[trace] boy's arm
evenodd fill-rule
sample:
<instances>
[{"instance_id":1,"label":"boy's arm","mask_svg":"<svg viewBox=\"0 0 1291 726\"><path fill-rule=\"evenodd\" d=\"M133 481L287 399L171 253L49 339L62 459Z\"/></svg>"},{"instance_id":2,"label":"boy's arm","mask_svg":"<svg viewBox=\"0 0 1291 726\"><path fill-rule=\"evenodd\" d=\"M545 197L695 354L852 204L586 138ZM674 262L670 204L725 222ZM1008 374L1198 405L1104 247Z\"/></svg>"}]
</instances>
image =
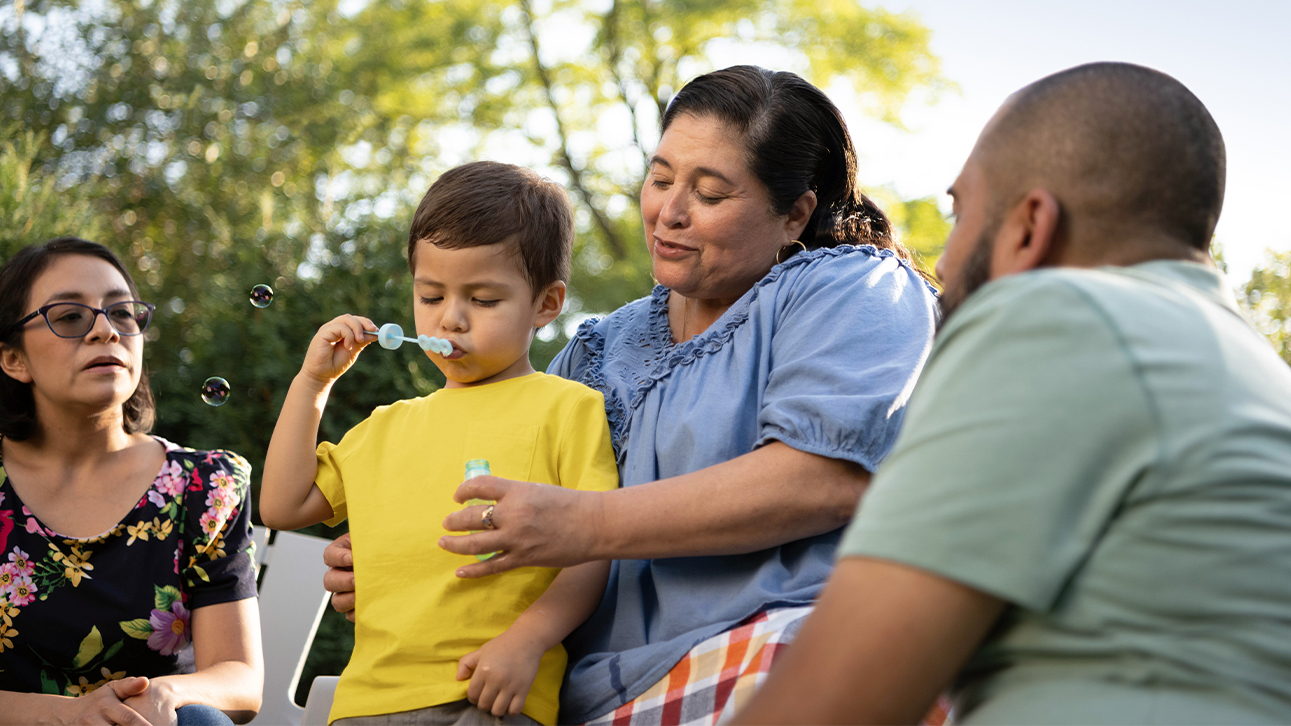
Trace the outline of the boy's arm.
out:
<instances>
[{"instance_id":1,"label":"boy's arm","mask_svg":"<svg viewBox=\"0 0 1291 726\"><path fill-rule=\"evenodd\" d=\"M595 561L563 569L543 594L528 607L506 631L459 661L458 680L472 679L468 688L468 699L480 708L497 716L520 714L544 653L557 645L591 615L603 597L610 569L609 561Z\"/></svg>"},{"instance_id":2,"label":"boy's arm","mask_svg":"<svg viewBox=\"0 0 1291 726\"><path fill-rule=\"evenodd\" d=\"M275 529L297 529L330 519L333 515L332 506L314 482L317 471L316 444L319 424L332 385L353 363L363 348L376 338L364 334L364 330L375 330L376 326L368 319L350 315L342 315L321 327L312 340L301 370L293 380L272 436L263 471L259 508L261 518L265 525Z\"/></svg>"}]
</instances>

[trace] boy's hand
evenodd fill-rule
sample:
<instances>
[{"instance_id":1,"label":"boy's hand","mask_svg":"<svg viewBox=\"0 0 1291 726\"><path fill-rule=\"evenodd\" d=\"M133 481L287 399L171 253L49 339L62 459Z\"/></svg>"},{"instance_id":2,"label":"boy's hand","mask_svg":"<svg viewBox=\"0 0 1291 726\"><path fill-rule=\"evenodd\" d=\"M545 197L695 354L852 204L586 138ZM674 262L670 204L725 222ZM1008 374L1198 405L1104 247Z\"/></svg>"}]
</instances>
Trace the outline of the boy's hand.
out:
<instances>
[{"instance_id":1,"label":"boy's hand","mask_svg":"<svg viewBox=\"0 0 1291 726\"><path fill-rule=\"evenodd\" d=\"M321 384L329 384L345 372L352 365L363 348L376 340L376 335L365 335L365 330L376 331L377 326L365 317L344 314L323 325L311 341L301 371Z\"/></svg>"},{"instance_id":2,"label":"boy's hand","mask_svg":"<svg viewBox=\"0 0 1291 726\"><path fill-rule=\"evenodd\" d=\"M470 679L467 698L480 709L496 716L519 715L535 678L544 650L538 650L535 644L523 642L522 638L508 637L509 633L505 632L460 660L456 677L458 681Z\"/></svg>"}]
</instances>

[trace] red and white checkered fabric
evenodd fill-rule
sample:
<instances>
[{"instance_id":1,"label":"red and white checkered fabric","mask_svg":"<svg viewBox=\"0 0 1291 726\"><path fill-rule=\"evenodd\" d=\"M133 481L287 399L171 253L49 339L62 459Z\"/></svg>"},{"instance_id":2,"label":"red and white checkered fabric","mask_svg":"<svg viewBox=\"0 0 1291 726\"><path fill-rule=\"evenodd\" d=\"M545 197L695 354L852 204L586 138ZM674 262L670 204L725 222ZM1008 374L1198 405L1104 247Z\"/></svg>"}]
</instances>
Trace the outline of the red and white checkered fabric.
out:
<instances>
[{"instance_id":1,"label":"red and white checkered fabric","mask_svg":"<svg viewBox=\"0 0 1291 726\"><path fill-rule=\"evenodd\" d=\"M730 630L713 637L694 647L665 677L634 700L607 714L590 722L587 726L717 726L729 722L740 708L748 703L756 689L763 683L772 665L796 634L813 607L806 606L765 611L749 618ZM949 704L942 698L924 720L925 726L941 726L947 719Z\"/></svg>"}]
</instances>

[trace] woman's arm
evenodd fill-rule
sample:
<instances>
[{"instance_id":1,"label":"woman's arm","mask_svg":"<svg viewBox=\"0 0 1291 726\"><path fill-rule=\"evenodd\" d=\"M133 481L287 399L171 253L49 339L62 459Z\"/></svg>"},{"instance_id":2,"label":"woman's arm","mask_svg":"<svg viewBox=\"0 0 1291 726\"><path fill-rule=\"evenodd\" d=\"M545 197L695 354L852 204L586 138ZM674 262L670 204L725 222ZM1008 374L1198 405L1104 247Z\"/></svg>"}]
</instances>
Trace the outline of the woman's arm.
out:
<instances>
[{"instance_id":1,"label":"woman's arm","mask_svg":"<svg viewBox=\"0 0 1291 726\"><path fill-rule=\"evenodd\" d=\"M174 723L174 711L183 705L204 704L220 709L238 724L250 721L260 709L263 686L263 668L259 622L256 599L250 598L194 609L191 619L194 654L197 671L191 674L151 678L148 690L124 702L143 715L154 725Z\"/></svg>"},{"instance_id":2,"label":"woman's arm","mask_svg":"<svg viewBox=\"0 0 1291 726\"><path fill-rule=\"evenodd\" d=\"M460 486L454 497L460 502L472 498L496 500L493 521L498 529L469 535L441 537L440 546L459 555L502 551L491 559L459 568L459 577L480 577L524 566L569 566L594 560L641 559L747 553L835 530L849 521L871 476L854 463L803 452L775 441L744 456L685 475L607 492L586 492L488 477L473 478ZM448 515L443 526L450 531L465 531L477 526L484 508L476 505Z\"/></svg>"},{"instance_id":3,"label":"woman's arm","mask_svg":"<svg viewBox=\"0 0 1291 726\"><path fill-rule=\"evenodd\" d=\"M111 682L89 694L78 698L54 695L0 691L0 724L30 725L95 724L117 724L123 726L149 726L145 718L129 706L123 704L124 700L143 692L150 686L147 678L127 678Z\"/></svg>"}]
</instances>

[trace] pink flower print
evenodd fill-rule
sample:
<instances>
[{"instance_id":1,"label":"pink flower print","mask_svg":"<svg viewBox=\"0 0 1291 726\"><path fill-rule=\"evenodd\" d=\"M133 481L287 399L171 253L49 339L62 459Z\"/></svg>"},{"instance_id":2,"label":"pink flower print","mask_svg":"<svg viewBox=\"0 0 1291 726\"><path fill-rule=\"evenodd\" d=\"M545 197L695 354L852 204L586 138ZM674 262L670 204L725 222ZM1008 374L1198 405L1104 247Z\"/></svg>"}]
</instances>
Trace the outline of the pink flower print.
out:
<instances>
[{"instance_id":1,"label":"pink flower print","mask_svg":"<svg viewBox=\"0 0 1291 726\"><path fill-rule=\"evenodd\" d=\"M202 532L208 539L218 534L224 524L224 520L219 513L213 510L209 510L199 518L199 526Z\"/></svg>"},{"instance_id":2,"label":"pink flower print","mask_svg":"<svg viewBox=\"0 0 1291 726\"><path fill-rule=\"evenodd\" d=\"M188 491L200 491L203 487L201 477L197 470L193 470L190 475L191 483L188 487Z\"/></svg>"},{"instance_id":3,"label":"pink flower print","mask_svg":"<svg viewBox=\"0 0 1291 726\"><path fill-rule=\"evenodd\" d=\"M166 501L163 495L154 489L147 492L147 500L159 508L164 508L166 505Z\"/></svg>"},{"instance_id":4,"label":"pink flower print","mask_svg":"<svg viewBox=\"0 0 1291 726\"><path fill-rule=\"evenodd\" d=\"M174 572L177 576L179 573L179 564L183 543L182 539L178 541L174 556Z\"/></svg>"},{"instance_id":5,"label":"pink flower print","mask_svg":"<svg viewBox=\"0 0 1291 726\"><path fill-rule=\"evenodd\" d=\"M7 539L9 534L13 528L14 524L12 517L13 513L12 510L0 510L0 552L7 546Z\"/></svg>"},{"instance_id":6,"label":"pink flower print","mask_svg":"<svg viewBox=\"0 0 1291 726\"><path fill-rule=\"evenodd\" d=\"M0 566L0 594L8 599L12 597L13 588L19 574L13 563L7 563Z\"/></svg>"},{"instance_id":7,"label":"pink flower print","mask_svg":"<svg viewBox=\"0 0 1291 726\"><path fill-rule=\"evenodd\" d=\"M25 524L25 529L28 534L36 534L40 533L40 524L34 517L31 511L24 505L21 510L23 515L27 517Z\"/></svg>"},{"instance_id":8,"label":"pink flower print","mask_svg":"<svg viewBox=\"0 0 1291 726\"><path fill-rule=\"evenodd\" d=\"M215 450L211 450L206 453L204 458L204 462L208 464L213 463L218 456L217 452Z\"/></svg>"},{"instance_id":9,"label":"pink flower print","mask_svg":"<svg viewBox=\"0 0 1291 726\"><path fill-rule=\"evenodd\" d=\"M209 493L205 503L211 508L207 512L222 518L227 517L236 504L235 491L222 487L213 490Z\"/></svg>"},{"instance_id":10,"label":"pink flower print","mask_svg":"<svg viewBox=\"0 0 1291 726\"><path fill-rule=\"evenodd\" d=\"M32 580L24 574L15 578L10 592L7 593L7 598L12 606L23 607L33 602L36 598L36 587Z\"/></svg>"},{"instance_id":11,"label":"pink flower print","mask_svg":"<svg viewBox=\"0 0 1291 726\"><path fill-rule=\"evenodd\" d=\"M147 646L165 656L172 655L183 649L190 642L190 634L189 630L190 618L189 612L179 600L174 600L169 611L153 609L149 621L154 633L147 638Z\"/></svg>"},{"instance_id":12,"label":"pink flower print","mask_svg":"<svg viewBox=\"0 0 1291 726\"><path fill-rule=\"evenodd\" d=\"M14 565L18 573L29 576L34 573L34 563L31 562L29 555L16 546L8 556L9 561Z\"/></svg>"},{"instance_id":13,"label":"pink flower print","mask_svg":"<svg viewBox=\"0 0 1291 726\"><path fill-rule=\"evenodd\" d=\"M184 470L175 460L163 465L153 487L164 496L171 497L179 495L184 489L185 481Z\"/></svg>"}]
</instances>

